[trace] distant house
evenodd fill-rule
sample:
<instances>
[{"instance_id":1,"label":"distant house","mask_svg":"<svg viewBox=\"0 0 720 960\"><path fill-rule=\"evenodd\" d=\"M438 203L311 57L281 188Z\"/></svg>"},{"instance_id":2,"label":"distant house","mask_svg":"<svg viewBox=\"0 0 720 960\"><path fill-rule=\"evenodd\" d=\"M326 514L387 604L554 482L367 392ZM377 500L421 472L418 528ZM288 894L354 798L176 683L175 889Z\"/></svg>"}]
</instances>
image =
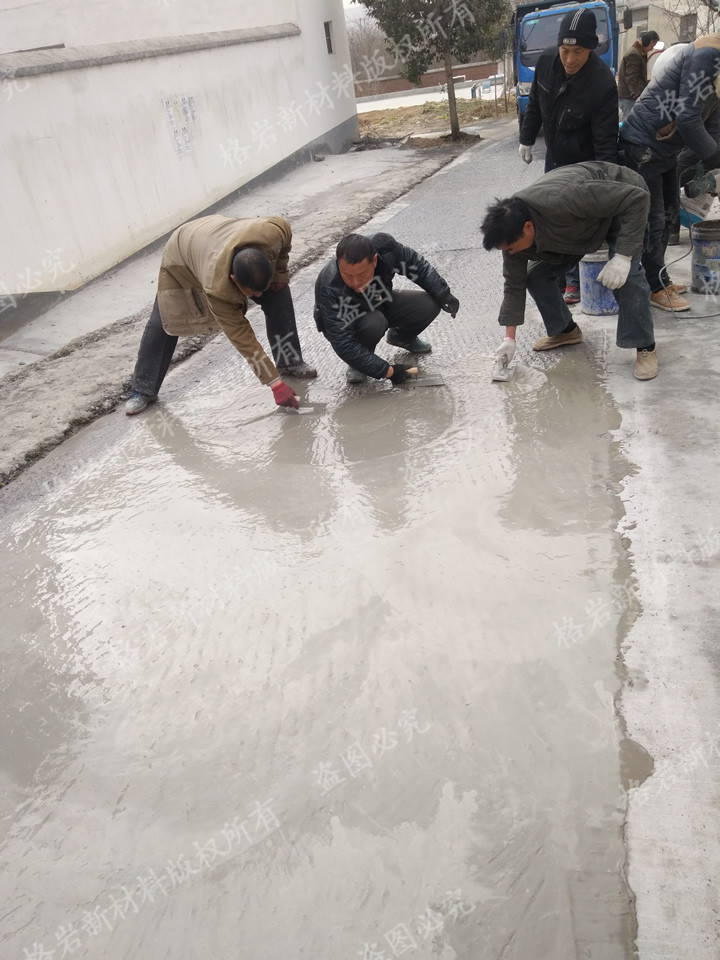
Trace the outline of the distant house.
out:
<instances>
[{"instance_id":1,"label":"distant house","mask_svg":"<svg viewBox=\"0 0 720 960\"><path fill-rule=\"evenodd\" d=\"M618 18L620 25L620 36L619 53L621 58L644 32L655 30L666 47L678 42L690 42L703 33L710 32L714 29L714 12L707 8L703 9L693 0L666 0L666 2L649 3L644 0L629 0L618 6Z\"/></svg>"},{"instance_id":2,"label":"distant house","mask_svg":"<svg viewBox=\"0 0 720 960\"><path fill-rule=\"evenodd\" d=\"M2 82L0 137L3 239L0 261L0 297L21 296L25 293L75 289L280 164L309 158L314 150L341 151L357 137L357 118L342 0L217 0L184 5L172 0L124 0L121 4L76 0L39 0L5 7L0 13L0 75Z\"/></svg>"}]
</instances>

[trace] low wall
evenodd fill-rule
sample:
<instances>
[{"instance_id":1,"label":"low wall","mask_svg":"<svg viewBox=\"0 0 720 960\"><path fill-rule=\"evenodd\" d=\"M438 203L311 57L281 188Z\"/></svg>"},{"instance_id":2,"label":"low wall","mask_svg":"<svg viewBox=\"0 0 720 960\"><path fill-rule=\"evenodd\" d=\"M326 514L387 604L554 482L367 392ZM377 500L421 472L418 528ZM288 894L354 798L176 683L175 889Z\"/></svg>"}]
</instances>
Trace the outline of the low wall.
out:
<instances>
[{"instance_id":1,"label":"low wall","mask_svg":"<svg viewBox=\"0 0 720 960\"><path fill-rule=\"evenodd\" d=\"M426 88L432 88L446 83L444 68L438 68L426 72L422 77L419 84L413 84L404 78L397 75L376 79L369 78L364 81L361 70L356 74L355 89L355 95L359 100L371 96L388 95L400 92L418 92ZM455 66L453 72L454 77L464 76L466 81L474 81L486 78L502 72L502 65L493 61Z\"/></svg>"}]
</instances>

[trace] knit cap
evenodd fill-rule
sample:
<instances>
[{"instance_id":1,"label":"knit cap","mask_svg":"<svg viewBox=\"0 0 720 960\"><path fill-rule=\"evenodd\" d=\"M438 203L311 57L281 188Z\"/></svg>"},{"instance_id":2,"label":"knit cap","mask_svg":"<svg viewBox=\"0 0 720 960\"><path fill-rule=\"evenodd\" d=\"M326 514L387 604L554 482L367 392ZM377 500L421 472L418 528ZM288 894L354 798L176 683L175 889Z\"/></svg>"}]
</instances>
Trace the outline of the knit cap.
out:
<instances>
[{"instance_id":1,"label":"knit cap","mask_svg":"<svg viewBox=\"0 0 720 960\"><path fill-rule=\"evenodd\" d=\"M558 37L558 45L579 46L593 51L598 45L597 26L596 17L592 10L586 8L567 12L562 21Z\"/></svg>"}]
</instances>

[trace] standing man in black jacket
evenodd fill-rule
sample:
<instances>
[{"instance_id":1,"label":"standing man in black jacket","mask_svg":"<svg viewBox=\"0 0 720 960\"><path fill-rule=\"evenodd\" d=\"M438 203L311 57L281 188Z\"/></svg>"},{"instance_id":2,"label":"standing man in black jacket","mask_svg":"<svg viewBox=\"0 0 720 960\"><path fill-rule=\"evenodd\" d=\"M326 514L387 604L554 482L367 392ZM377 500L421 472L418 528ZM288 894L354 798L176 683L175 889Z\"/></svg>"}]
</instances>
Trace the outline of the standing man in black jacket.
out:
<instances>
[{"instance_id":1,"label":"standing man in black jacket","mask_svg":"<svg viewBox=\"0 0 720 960\"><path fill-rule=\"evenodd\" d=\"M546 147L545 172L563 166L591 160L617 163L618 116L618 96L616 83L611 70L594 52L598 45L597 24L593 10L582 9L568 12L563 18L558 37L558 48L547 48L539 57L519 138L521 158L528 164L532 161L532 147L542 126L544 126ZM572 304L580 301L578 271L576 266L566 277L565 302Z\"/></svg>"},{"instance_id":2,"label":"standing man in black jacket","mask_svg":"<svg viewBox=\"0 0 720 960\"><path fill-rule=\"evenodd\" d=\"M385 333L387 343L416 354L431 352L431 345L418 336L437 316L441 309L456 317L460 302L453 296L447 283L418 252L401 244L386 232L369 237L358 234L349 234L337 245L336 258L327 263L316 280L314 317L319 331L329 340L335 352L349 366L345 377L349 383L362 383L368 376L400 383L407 379L406 365L398 363L392 365L375 354L375 347ZM419 286L421 290L393 290L393 278L397 275L404 276Z\"/></svg>"}]
</instances>

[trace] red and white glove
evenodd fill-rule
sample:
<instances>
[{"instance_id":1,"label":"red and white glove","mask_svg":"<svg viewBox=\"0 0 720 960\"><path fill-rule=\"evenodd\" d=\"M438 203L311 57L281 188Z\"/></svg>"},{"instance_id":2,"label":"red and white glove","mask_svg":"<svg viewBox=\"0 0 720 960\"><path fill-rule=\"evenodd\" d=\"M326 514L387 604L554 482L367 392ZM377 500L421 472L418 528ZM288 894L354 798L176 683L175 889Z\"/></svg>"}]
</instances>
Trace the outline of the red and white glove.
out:
<instances>
[{"instance_id":1,"label":"red and white glove","mask_svg":"<svg viewBox=\"0 0 720 960\"><path fill-rule=\"evenodd\" d=\"M294 393L292 389L280 379L274 381L270 384L274 397L275 401L278 406L299 409L299 398Z\"/></svg>"}]
</instances>

